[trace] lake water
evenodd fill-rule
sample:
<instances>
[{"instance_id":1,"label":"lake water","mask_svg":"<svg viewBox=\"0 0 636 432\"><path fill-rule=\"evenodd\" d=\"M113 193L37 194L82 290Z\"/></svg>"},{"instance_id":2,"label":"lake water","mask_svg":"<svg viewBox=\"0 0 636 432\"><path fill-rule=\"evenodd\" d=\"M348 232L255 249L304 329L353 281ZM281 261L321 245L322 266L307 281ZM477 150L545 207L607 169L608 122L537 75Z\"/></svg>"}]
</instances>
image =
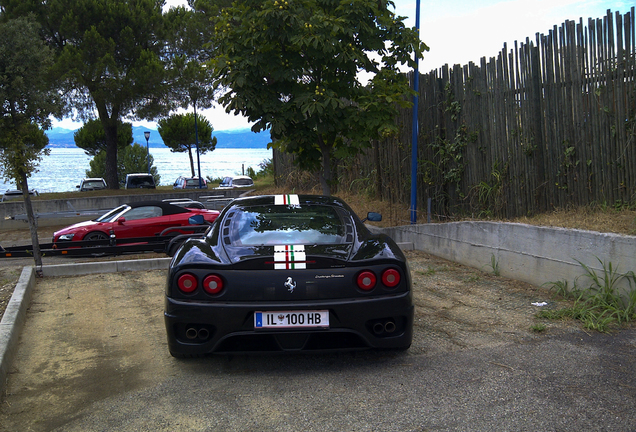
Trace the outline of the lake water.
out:
<instances>
[{"instance_id":1,"label":"lake water","mask_svg":"<svg viewBox=\"0 0 636 432\"><path fill-rule=\"evenodd\" d=\"M29 179L29 189L34 189L41 193L74 191L82 178L86 177L86 171L89 167L90 156L86 155L82 149L76 148L52 148L49 156L44 156L39 166L39 172L33 174ZM201 173L204 178L208 176L215 178L231 175L242 174L242 164L246 171L249 166L258 172L261 161L272 158L272 149L232 149L224 148L215 150L200 157L201 165ZM188 153L173 153L167 148L151 148L150 153L154 158L154 163L161 177L160 185L172 185L178 176L191 176ZM0 191L16 188L14 184L0 182ZM197 173L196 154L193 154L195 163L195 171Z\"/></svg>"}]
</instances>

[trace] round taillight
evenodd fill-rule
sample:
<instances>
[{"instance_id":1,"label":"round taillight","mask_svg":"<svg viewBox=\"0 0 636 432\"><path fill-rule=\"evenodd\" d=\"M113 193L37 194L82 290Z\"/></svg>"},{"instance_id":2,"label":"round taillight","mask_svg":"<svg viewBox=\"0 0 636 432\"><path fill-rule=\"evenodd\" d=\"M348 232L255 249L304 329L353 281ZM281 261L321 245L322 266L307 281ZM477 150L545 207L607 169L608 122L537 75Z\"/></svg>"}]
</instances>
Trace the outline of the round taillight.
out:
<instances>
[{"instance_id":1,"label":"round taillight","mask_svg":"<svg viewBox=\"0 0 636 432\"><path fill-rule=\"evenodd\" d=\"M363 271L358 275L357 280L357 284L360 289L365 290L370 290L374 288L376 284L376 277L374 273L370 271Z\"/></svg>"},{"instance_id":2,"label":"round taillight","mask_svg":"<svg viewBox=\"0 0 636 432\"><path fill-rule=\"evenodd\" d=\"M394 288L399 284L400 280L400 273L395 269L386 269L382 274L382 282L386 287L390 288Z\"/></svg>"},{"instance_id":3,"label":"round taillight","mask_svg":"<svg viewBox=\"0 0 636 432\"><path fill-rule=\"evenodd\" d=\"M195 276L191 274L187 273L180 276L177 283L178 287L182 292L187 293L191 293L196 290L197 286L197 280Z\"/></svg>"},{"instance_id":4,"label":"round taillight","mask_svg":"<svg viewBox=\"0 0 636 432\"><path fill-rule=\"evenodd\" d=\"M222 291L224 285L222 279L217 275L212 274L207 276L204 280L203 287L206 292L210 294L217 294Z\"/></svg>"}]
</instances>

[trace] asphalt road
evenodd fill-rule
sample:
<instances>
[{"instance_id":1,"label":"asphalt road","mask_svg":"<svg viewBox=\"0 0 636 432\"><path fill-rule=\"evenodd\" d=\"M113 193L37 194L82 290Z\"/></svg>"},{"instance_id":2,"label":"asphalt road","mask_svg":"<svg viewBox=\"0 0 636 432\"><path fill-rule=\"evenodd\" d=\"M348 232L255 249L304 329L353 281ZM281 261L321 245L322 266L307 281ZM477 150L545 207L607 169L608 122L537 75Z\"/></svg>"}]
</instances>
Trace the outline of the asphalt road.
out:
<instances>
[{"instance_id":1,"label":"asphalt road","mask_svg":"<svg viewBox=\"0 0 636 432\"><path fill-rule=\"evenodd\" d=\"M527 324L513 328L508 322L498 329L502 307L478 306L483 316L474 315L486 324L461 326L470 314L465 307L471 297L464 291L451 328L441 322L452 318L448 311L434 319L424 305L418 307L415 343L408 352L371 351L331 354L214 357L182 361L169 356L161 313L164 272L150 271L39 280L0 412L0 431L429 431L636 431L636 331L634 327L612 334L586 333L574 324L537 335L527 331ZM522 310L533 297L521 298L520 288L509 299L501 288L508 282L502 278L483 278L465 289L479 285L492 290L503 305L510 304L510 310ZM455 291L448 278L437 280L429 295L440 297L443 291ZM469 270L458 270L458 281L465 287ZM433 259L418 264L442 272ZM418 302L432 302L422 295Z\"/></svg>"}]
</instances>

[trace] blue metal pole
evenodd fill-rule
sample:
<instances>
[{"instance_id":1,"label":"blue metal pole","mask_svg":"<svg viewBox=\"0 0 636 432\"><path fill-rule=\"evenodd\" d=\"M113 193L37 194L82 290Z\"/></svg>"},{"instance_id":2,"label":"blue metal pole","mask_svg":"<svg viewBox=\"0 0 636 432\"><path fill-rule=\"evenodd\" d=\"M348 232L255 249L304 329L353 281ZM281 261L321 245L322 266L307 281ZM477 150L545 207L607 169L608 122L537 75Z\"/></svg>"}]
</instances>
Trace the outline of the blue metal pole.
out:
<instances>
[{"instance_id":1,"label":"blue metal pole","mask_svg":"<svg viewBox=\"0 0 636 432\"><path fill-rule=\"evenodd\" d=\"M413 76L413 83L415 94L413 101L412 139L412 158L411 181L411 197L410 220L410 224L416 224L417 220L417 183L418 161L418 146L419 124L418 118L419 80L419 60L416 55L415 62L416 63ZM420 0L416 0L416 22L415 26L418 33L418 39L419 41L420 21Z\"/></svg>"}]
</instances>

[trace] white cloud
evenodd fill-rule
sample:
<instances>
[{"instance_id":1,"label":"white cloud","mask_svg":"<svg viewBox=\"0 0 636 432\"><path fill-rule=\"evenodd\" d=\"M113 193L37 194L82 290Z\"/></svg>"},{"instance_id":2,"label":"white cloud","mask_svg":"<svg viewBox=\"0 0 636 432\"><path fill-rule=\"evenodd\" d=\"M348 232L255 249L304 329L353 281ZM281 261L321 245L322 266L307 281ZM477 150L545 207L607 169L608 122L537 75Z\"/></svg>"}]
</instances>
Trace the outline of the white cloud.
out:
<instances>
[{"instance_id":1,"label":"white cloud","mask_svg":"<svg viewBox=\"0 0 636 432\"><path fill-rule=\"evenodd\" d=\"M625 1L616 1L592 0L587 1L573 0L514 0L510 1L484 0L477 2L466 0L457 0L442 2L422 2L420 16L421 40L429 46L430 50L420 64L420 71L425 72L445 65L466 64L470 61L478 63L482 57L496 57L507 42L509 49L514 46L514 41L525 42L527 37L534 41L536 33L548 33L555 25L560 26L566 19L578 21L581 16L586 24L588 18L598 18L604 16L608 8L625 14L632 5ZM411 0L397 0L396 5L396 13L410 16L407 25L415 26L415 2Z\"/></svg>"}]
</instances>

